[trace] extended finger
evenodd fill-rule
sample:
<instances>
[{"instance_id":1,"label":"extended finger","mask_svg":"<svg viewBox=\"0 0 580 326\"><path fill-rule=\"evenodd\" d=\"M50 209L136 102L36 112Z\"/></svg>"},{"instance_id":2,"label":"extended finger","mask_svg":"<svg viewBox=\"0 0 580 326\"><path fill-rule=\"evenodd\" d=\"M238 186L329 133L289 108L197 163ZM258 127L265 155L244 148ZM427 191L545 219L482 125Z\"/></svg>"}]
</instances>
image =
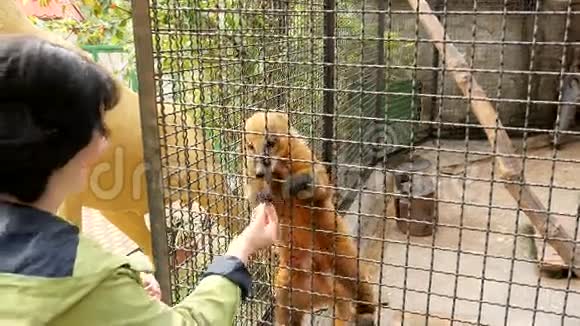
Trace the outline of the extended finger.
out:
<instances>
[{"instance_id":1,"label":"extended finger","mask_svg":"<svg viewBox=\"0 0 580 326\"><path fill-rule=\"evenodd\" d=\"M272 223L271 225L270 223L271 231L271 235L273 242L275 242L279 240L279 229L278 224Z\"/></svg>"},{"instance_id":2,"label":"extended finger","mask_svg":"<svg viewBox=\"0 0 580 326\"><path fill-rule=\"evenodd\" d=\"M265 209L266 214L268 219L268 226L269 230L268 230L271 237L274 242L278 240L279 235L279 231L278 218L277 213L273 205L267 205Z\"/></svg>"},{"instance_id":3,"label":"extended finger","mask_svg":"<svg viewBox=\"0 0 580 326\"><path fill-rule=\"evenodd\" d=\"M274 223L277 224L278 222L278 218L277 213L273 205L269 204L270 205L266 205L266 206L264 209L270 223Z\"/></svg>"},{"instance_id":4,"label":"extended finger","mask_svg":"<svg viewBox=\"0 0 580 326\"><path fill-rule=\"evenodd\" d=\"M265 204L263 203L261 203L254 207L252 214L252 219L260 215L258 214L263 214L265 207L264 208Z\"/></svg>"},{"instance_id":5,"label":"extended finger","mask_svg":"<svg viewBox=\"0 0 580 326\"><path fill-rule=\"evenodd\" d=\"M252 216L252 222L254 222L258 221L264 223L264 220L266 220L266 216L267 214L265 210L266 209L265 206L267 206L263 203L260 204L254 208Z\"/></svg>"}]
</instances>

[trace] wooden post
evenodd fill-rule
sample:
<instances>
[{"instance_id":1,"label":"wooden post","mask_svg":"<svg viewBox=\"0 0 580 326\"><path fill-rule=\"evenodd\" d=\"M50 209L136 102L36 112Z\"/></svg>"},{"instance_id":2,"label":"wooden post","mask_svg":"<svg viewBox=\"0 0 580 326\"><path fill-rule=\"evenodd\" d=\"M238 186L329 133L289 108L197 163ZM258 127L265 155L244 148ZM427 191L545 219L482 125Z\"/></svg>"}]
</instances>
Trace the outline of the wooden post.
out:
<instances>
[{"instance_id":1,"label":"wooden post","mask_svg":"<svg viewBox=\"0 0 580 326\"><path fill-rule=\"evenodd\" d=\"M438 19L434 16L430 7L425 0L408 0L411 7L419 12L419 18L441 55L445 56L446 68L452 70L452 74L458 86L465 96L470 96L475 99L471 100L471 109L484 129L492 148L496 148L498 155L515 155L516 151L494 108L488 100L485 92L469 71L469 66L461 54L445 35L445 31ZM546 234L548 242L577 275L580 275L580 250L574 251L574 238L570 236L561 224L550 218L545 207L525 182L525 178L521 175L522 167L520 161L515 157L497 156L496 160L499 167L499 177L511 183L503 184L515 200L520 203L521 209L528 217L539 233Z\"/></svg>"}]
</instances>

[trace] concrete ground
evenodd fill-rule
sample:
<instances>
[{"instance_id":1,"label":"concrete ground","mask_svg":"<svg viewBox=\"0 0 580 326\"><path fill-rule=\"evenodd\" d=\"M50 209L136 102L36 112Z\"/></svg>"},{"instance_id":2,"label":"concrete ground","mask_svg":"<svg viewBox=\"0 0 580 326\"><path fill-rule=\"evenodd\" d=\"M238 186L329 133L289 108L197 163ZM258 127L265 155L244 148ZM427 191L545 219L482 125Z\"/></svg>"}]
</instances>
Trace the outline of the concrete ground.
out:
<instances>
[{"instance_id":1,"label":"concrete ground","mask_svg":"<svg viewBox=\"0 0 580 326\"><path fill-rule=\"evenodd\" d=\"M452 176L439 174L439 199L453 203L439 203L439 226L434 236L408 238L398 230L393 219L386 223L381 293L382 300L390 302L390 308L440 317L487 325L580 325L580 279L555 279L539 274L537 262L524 260L536 260L533 239L514 236L530 234L530 223L525 215L520 213L518 229L516 226L516 210L516 202L501 184L491 184L492 160L485 160L468 164L466 177L480 180L467 180L464 184L462 168ZM565 214L576 214L580 181L580 162L556 162L552 184L576 189L553 189L551 197L551 206L547 205L550 197L548 187L532 187L544 205L554 213ZM525 165L527 182L548 185L552 176L552 162L539 159L552 157L551 146L527 152L529 156L536 155L537 159L528 159ZM443 167L464 161L464 154L440 153L440 168L437 169L437 154L433 149L415 152L432 163L430 172L442 171ZM580 140L563 147L558 154L559 159L579 159ZM401 325L399 316L390 309L383 309L384 315L381 319L381 325ZM575 218L555 215L571 235L577 222ZM446 141L441 144L442 149L465 150L464 141ZM489 151L486 141L471 141L468 151ZM382 185L383 173L374 173L366 186L370 189ZM361 208L369 213L377 209L380 198L368 201L373 207ZM424 319L415 318L403 325L425 325ZM449 325L448 321L440 320L436 324L430 321L428 325ZM370 257L380 257L379 250L374 249L374 253L366 253ZM421 145L435 148L435 144L429 142ZM378 228L375 224L369 232L373 233ZM482 158L469 155L468 160ZM490 204L501 208L489 208Z\"/></svg>"},{"instance_id":2,"label":"concrete ground","mask_svg":"<svg viewBox=\"0 0 580 326\"><path fill-rule=\"evenodd\" d=\"M115 253L123 255L127 254L137 248L137 245L123 233L102 216L98 211L87 208L83 208L83 230L85 234L97 241L106 249Z\"/></svg>"},{"instance_id":3,"label":"concrete ground","mask_svg":"<svg viewBox=\"0 0 580 326\"><path fill-rule=\"evenodd\" d=\"M103 217L98 211L87 208L83 208L83 231L85 234L101 244L105 249L120 255L126 255L131 253L144 259L148 259L140 251L132 253L138 247L135 242L130 239L116 227Z\"/></svg>"},{"instance_id":4,"label":"concrete ground","mask_svg":"<svg viewBox=\"0 0 580 326\"><path fill-rule=\"evenodd\" d=\"M480 180L462 180L462 168L454 166L451 176L439 173L439 199L452 202L439 204L439 225L434 236L408 238L396 228L395 221L366 217L361 218L361 236L373 236L374 240L361 241L361 250L368 259L384 257L381 264L372 265L375 283L381 274L381 300L389 303L389 308L382 309L380 325L426 325L423 317L406 314L404 324L398 310L442 318L430 318L428 325L451 325L449 319L454 318L454 325L468 324L524 326L535 325L580 325L580 279L552 278L539 273L533 240L520 235L530 235L530 223L522 212L516 218L516 202L501 184L491 183L492 160L483 160L467 164L467 177ZM537 186L532 188L546 207L551 197L550 211L561 214L575 214L578 203L578 189L580 185L580 162L556 162L552 185L577 189L553 189L551 196L549 188ZM125 255L137 246L95 211L86 209L84 219L85 231L108 249ZM552 161L539 159L552 157L551 147L529 150L528 155L537 157L526 161L526 181L549 186L552 176ZM441 171L465 160L463 154L440 153L437 170L437 153L431 149L415 153L431 161L430 172ZM383 215L384 196L368 194L361 197L361 213ZM580 151L580 140L564 146L558 153L558 159L578 159ZM375 171L367 183L367 190L383 191L383 174ZM554 214L556 218L573 234L576 223L575 218ZM446 141L441 143L441 149L465 150L464 141ZM471 141L469 151L489 151L486 141ZM352 214L345 214L346 220L357 225L357 201L351 207ZM482 156L468 155L467 160L478 159ZM387 216L394 216L391 206L388 210ZM422 146L435 147L429 141ZM489 205L501 207L489 209Z\"/></svg>"}]
</instances>

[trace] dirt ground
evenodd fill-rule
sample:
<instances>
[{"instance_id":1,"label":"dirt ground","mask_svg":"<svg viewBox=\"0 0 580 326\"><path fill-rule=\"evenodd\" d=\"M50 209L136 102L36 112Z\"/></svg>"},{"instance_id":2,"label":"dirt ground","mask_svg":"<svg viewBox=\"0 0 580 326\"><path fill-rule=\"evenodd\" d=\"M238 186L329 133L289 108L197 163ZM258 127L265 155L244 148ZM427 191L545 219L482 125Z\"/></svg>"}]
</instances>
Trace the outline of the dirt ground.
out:
<instances>
[{"instance_id":1,"label":"dirt ground","mask_svg":"<svg viewBox=\"0 0 580 326\"><path fill-rule=\"evenodd\" d=\"M525 214L515 212L516 202L501 184L491 182L492 160L471 162L466 169L467 178L477 179L463 181L463 169L455 167L452 175L438 174L438 198L448 203L439 203L438 228L433 236L407 238L396 226L393 220L384 221L369 217L361 217L361 236L374 236L374 240L361 241L361 250L367 258L376 259L383 257L382 265L373 264L374 282L381 278L381 301L389 303L389 307L381 310L380 325L425 325L424 317L405 314L404 324L398 310L443 318L430 318L428 325L451 325L448 319L469 323L485 325L567 325L580 325L580 280L576 278L555 278L539 273L536 255L536 248L532 239L515 235L529 235L532 229ZM541 158L552 158L552 147L529 150L527 155L536 157L527 159L525 165L526 181L537 184L533 189L542 202L567 229L570 234L575 233L575 218L557 214L575 214L578 203L578 189L580 185L580 162L557 162L552 169L552 161ZM86 209L84 215L85 231L110 250L122 254L130 253L137 246L95 211ZM433 149L415 152L431 162L430 172L441 171L453 164L465 162L465 154L439 153L439 170L437 166L437 153ZM360 197L360 212L368 214L383 215L384 196L368 194ZM580 140L561 147L557 159L579 159ZM366 185L367 190L383 191L384 173L376 171ZM465 150L464 141L446 141L441 143L441 150ZM359 203L355 201L345 218L351 223L357 224ZM468 151L489 151L486 141L470 141ZM577 189L548 189L550 183L559 186ZM475 160L483 156L469 155L467 160ZM434 143L428 142L421 145L436 148ZM319 319L316 324L322 325L327 323ZM391 206L388 215L394 215ZM518 140L514 138L514 145L518 145Z\"/></svg>"},{"instance_id":2,"label":"dirt ground","mask_svg":"<svg viewBox=\"0 0 580 326\"><path fill-rule=\"evenodd\" d=\"M526 215L520 212L517 226L516 202L501 184L491 183L492 159L469 163L466 173L468 178L476 179L463 181L462 168L453 176L438 174L439 199L453 203L439 203L439 226L434 236L409 238L397 229L394 221L388 221L386 229L382 275L381 299L389 302L391 309L402 309L409 312L424 313L443 318L488 325L580 325L580 279L556 279L539 274L537 262L524 260L536 260L534 243L532 239L514 236L529 234L532 229ZM532 188L543 203L566 228L569 234L574 234L577 222L574 218L557 214L576 214L580 181L580 162L557 162L552 170L552 161L539 159L553 157L551 146L529 151L527 155L536 157L525 162L526 182L545 185ZM561 147L557 159L579 159L580 140ZM439 153L439 168L464 161L464 154ZM380 325L402 325L393 310L384 309ZM432 162L430 173L437 171L437 151L426 150L416 153ZM464 151L464 141L445 141L440 148ZM489 151L486 141L477 142L471 141L468 151ZM383 173L375 173L369 181L370 186L382 184ZM404 325L425 325L424 319L415 318ZM551 196L548 186L552 177L554 185L576 189L552 189ZM377 209L376 198L366 203L373 205L367 212ZM447 321L434 322L427 325L449 325ZM422 146L436 147L434 143L429 142ZM470 155L467 160L482 158Z\"/></svg>"}]
</instances>

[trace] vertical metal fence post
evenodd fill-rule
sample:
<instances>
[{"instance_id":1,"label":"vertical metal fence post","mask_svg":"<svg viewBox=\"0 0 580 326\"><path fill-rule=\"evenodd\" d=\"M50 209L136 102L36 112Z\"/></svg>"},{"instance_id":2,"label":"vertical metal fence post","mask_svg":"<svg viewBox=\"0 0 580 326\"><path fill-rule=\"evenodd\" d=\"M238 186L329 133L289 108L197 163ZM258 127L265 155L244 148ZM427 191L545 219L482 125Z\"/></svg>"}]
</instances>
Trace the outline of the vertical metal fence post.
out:
<instances>
[{"instance_id":1,"label":"vertical metal fence post","mask_svg":"<svg viewBox=\"0 0 580 326\"><path fill-rule=\"evenodd\" d=\"M279 11L276 15L277 22L277 26L278 30L275 32L282 34L286 38L290 37L289 32L289 28L288 23L289 17L279 12L287 12L289 3L284 1L278 0L274 0L274 8ZM276 94L275 96L278 109L282 108L287 102L287 93L283 88L277 87L275 90ZM288 69L282 69L283 73L285 74L285 78L288 78L289 73Z\"/></svg>"},{"instance_id":2,"label":"vertical metal fence post","mask_svg":"<svg viewBox=\"0 0 580 326\"><path fill-rule=\"evenodd\" d=\"M377 65L380 65L377 69L377 79L376 90L379 92L384 92L386 91L385 42L384 38L386 21L386 12L385 1L378 0L378 9L380 12L378 15L377 38L378 36L377 45ZM381 130L382 124L386 123L385 118L386 94L378 94L377 96L375 112L375 118L380 119L375 122L376 127L376 131ZM381 153L384 155L384 151L380 150L382 145L375 145L377 149L374 154L373 161L382 161ZM380 138L373 137L372 140L382 139ZM386 138L382 140L385 142Z\"/></svg>"},{"instance_id":3,"label":"vertical metal fence post","mask_svg":"<svg viewBox=\"0 0 580 326\"><path fill-rule=\"evenodd\" d=\"M144 160L147 182L147 190L155 270L155 275L160 285L162 293L162 301L171 306L171 289L169 267L166 222L163 195L161 181L161 171L160 148L154 75L154 68L152 38L149 12L149 0L132 0L133 20L139 88L139 100L144 153Z\"/></svg>"},{"instance_id":4,"label":"vertical metal fence post","mask_svg":"<svg viewBox=\"0 0 580 326\"><path fill-rule=\"evenodd\" d=\"M324 162L328 163L327 170L332 176L330 163L334 160L333 153L334 125L335 101L334 92L335 86L335 40L336 4L335 0L324 0L324 17L323 21L324 27L324 80L323 107L324 116L323 117L323 136L325 139L323 142L323 151L322 158Z\"/></svg>"},{"instance_id":5,"label":"vertical metal fence post","mask_svg":"<svg viewBox=\"0 0 580 326\"><path fill-rule=\"evenodd\" d=\"M432 72L431 90L431 94L435 95L439 94L439 69L433 69ZM438 106L438 101L442 101L444 99L440 99L436 96L431 97L431 104L429 108L429 117L433 120L436 109ZM439 51L433 48L432 63L432 68L440 68L440 56ZM434 0L434 11L441 11L443 6L442 5L442 0ZM426 133L427 136L432 136L433 130L435 129L433 125L429 125L427 128ZM436 17L441 21L441 14L437 14ZM444 89L440 91L443 93Z\"/></svg>"}]
</instances>

